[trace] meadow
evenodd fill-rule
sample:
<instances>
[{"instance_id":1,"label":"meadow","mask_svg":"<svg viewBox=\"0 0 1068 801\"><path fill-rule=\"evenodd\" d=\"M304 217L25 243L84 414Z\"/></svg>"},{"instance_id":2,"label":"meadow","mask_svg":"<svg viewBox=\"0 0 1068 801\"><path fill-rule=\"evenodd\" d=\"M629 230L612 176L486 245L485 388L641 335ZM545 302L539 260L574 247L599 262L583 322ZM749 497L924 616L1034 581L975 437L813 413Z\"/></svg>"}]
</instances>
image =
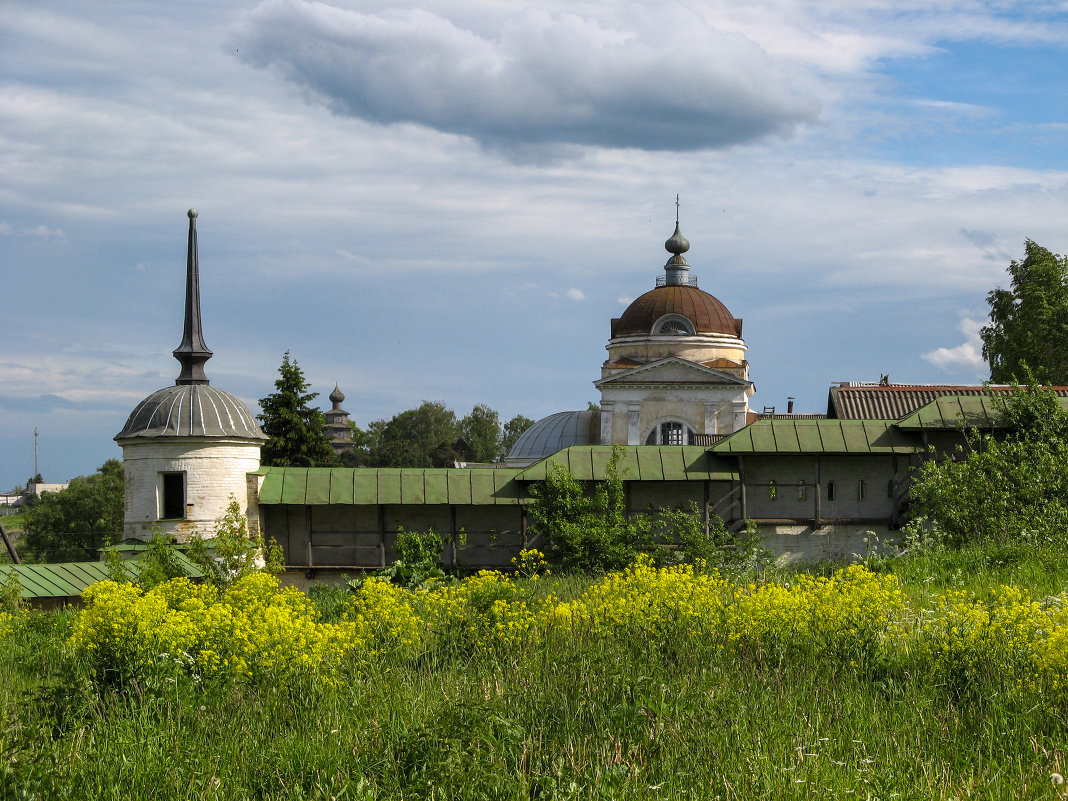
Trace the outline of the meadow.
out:
<instances>
[{"instance_id":1,"label":"meadow","mask_svg":"<svg viewBox=\"0 0 1068 801\"><path fill-rule=\"evenodd\" d=\"M0 797L29 799L739 799L848 798L869 799L1068 799L1068 609L1068 553L1055 548L970 546L842 565L724 575L683 565L658 569L645 560L599 578L541 576L534 556L515 577L487 572L414 590L367 578L353 590L321 588L308 597L257 574L222 590L174 579L145 592L131 585L96 584L84 610L0 615Z\"/></svg>"}]
</instances>

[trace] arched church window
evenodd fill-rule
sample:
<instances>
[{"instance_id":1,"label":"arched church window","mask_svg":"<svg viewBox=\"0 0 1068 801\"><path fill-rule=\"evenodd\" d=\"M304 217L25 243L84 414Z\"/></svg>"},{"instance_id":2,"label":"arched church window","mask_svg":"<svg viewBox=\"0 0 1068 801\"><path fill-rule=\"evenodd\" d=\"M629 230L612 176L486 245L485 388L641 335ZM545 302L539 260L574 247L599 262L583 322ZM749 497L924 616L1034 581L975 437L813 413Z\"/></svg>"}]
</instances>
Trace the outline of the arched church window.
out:
<instances>
[{"instance_id":1,"label":"arched church window","mask_svg":"<svg viewBox=\"0 0 1068 801\"><path fill-rule=\"evenodd\" d=\"M687 445L691 431L683 422L669 421L656 426L649 434L646 439L646 445Z\"/></svg>"},{"instance_id":2,"label":"arched church window","mask_svg":"<svg viewBox=\"0 0 1068 801\"><path fill-rule=\"evenodd\" d=\"M656 333L663 335L685 336L694 334L689 325L684 321L676 319L673 319L663 322Z\"/></svg>"}]
</instances>

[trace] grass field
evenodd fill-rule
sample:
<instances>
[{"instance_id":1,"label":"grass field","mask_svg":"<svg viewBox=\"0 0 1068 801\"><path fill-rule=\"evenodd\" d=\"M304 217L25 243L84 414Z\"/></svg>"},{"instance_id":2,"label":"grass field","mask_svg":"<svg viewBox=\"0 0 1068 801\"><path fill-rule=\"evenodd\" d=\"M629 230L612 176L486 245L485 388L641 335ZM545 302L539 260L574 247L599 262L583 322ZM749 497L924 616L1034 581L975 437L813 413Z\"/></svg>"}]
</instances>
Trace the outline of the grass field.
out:
<instances>
[{"instance_id":1,"label":"grass field","mask_svg":"<svg viewBox=\"0 0 1068 801\"><path fill-rule=\"evenodd\" d=\"M1068 553L974 548L885 559L847 573L825 566L808 573L783 571L723 580L686 572L640 568L598 580L473 578L456 587L425 594L372 586L351 597L324 590L313 609L254 586L222 599L173 590L167 608L135 594L98 600L95 613L22 613L1 622L0 797L84 799L371 799L858 798L863 799L1068 798L1068 786L1056 782L1068 769ZM183 658L156 652L180 643Z\"/></svg>"}]
</instances>

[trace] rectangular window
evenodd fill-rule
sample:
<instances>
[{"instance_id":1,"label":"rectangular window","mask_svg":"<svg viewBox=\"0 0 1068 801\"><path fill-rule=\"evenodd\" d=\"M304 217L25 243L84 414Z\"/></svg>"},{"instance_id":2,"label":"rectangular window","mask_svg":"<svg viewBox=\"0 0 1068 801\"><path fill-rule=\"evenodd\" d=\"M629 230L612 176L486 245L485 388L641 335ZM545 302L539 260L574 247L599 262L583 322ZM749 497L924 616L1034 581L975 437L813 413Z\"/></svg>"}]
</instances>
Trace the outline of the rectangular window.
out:
<instances>
[{"instance_id":1,"label":"rectangular window","mask_svg":"<svg viewBox=\"0 0 1068 801\"><path fill-rule=\"evenodd\" d=\"M835 500L835 492L836 490L835 483L833 480L827 482L826 489L826 496L828 501L832 501Z\"/></svg>"},{"instance_id":2,"label":"rectangular window","mask_svg":"<svg viewBox=\"0 0 1068 801\"><path fill-rule=\"evenodd\" d=\"M161 519L185 519L185 473L163 473L162 478L162 500Z\"/></svg>"},{"instance_id":3,"label":"rectangular window","mask_svg":"<svg viewBox=\"0 0 1068 801\"><path fill-rule=\"evenodd\" d=\"M865 480L858 480L857 489L857 497L860 501L864 500L865 494Z\"/></svg>"},{"instance_id":4,"label":"rectangular window","mask_svg":"<svg viewBox=\"0 0 1068 801\"><path fill-rule=\"evenodd\" d=\"M798 486L797 498L799 501L803 501L807 499L807 488L806 484L803 479Z\"/></svg>"},{"instance_id":5,"label":"rectangular window","mask_svg":"<svg viewBox=\"0 0 1068 801\"><path fill-rule=\"evenodd\" d=\"M769 480L768 486L769 500L774 501L777 496L777 488L775 480Z\"/></svg>"}]
</instances>

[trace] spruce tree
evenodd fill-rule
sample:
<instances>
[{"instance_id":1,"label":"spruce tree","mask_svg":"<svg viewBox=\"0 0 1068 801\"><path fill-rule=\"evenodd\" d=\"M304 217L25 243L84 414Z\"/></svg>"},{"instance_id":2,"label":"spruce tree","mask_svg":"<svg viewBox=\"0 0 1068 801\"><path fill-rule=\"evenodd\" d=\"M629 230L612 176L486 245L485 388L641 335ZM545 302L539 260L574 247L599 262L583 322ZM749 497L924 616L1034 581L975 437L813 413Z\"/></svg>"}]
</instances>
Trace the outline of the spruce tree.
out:
<instances>
[{"instance_id":1,"label":"spruce tree","mask_svg":"<svg viewBox=\"0 0 1068 801\"><path fill-rule=\"evenodd\" d=\"M326 420L321 410L309 405L319 394L308 392L310 387L296 361L291 359L288 350L284 355L275 386L277 391L260 400L262 413L257 416L268 439L262 449L262 464L266 466L295 466L299 467L334 466L339 463L325 433Z\"/></svg>"}]
</instances>

